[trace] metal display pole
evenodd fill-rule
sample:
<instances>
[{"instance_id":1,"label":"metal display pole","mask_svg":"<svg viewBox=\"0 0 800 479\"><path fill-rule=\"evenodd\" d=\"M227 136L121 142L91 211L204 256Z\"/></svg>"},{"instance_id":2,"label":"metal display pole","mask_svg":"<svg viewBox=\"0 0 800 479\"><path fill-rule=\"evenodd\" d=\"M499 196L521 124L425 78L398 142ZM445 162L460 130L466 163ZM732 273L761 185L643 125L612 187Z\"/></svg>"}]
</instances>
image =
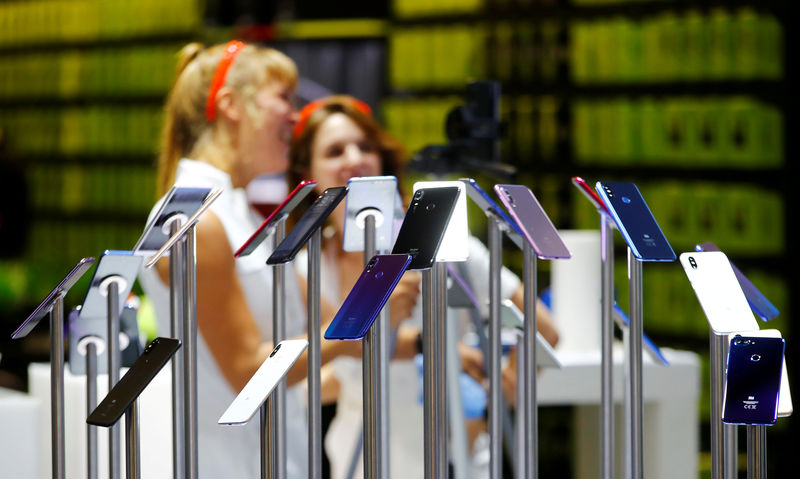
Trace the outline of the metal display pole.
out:
<instances>
[{"instance_id":1,"label":"metal display pole","mask_svg":"<svg viewBox=\"0 0 800 479\"><path fill-rule=\"evenodd\" d=\"M87 405L87 416L93 412L97 405L97 345L92 341L88 341L86 347L86 383ZM87 423L87 475L88 479L98 479L98 434L97 427Z\"/></svg>"},{"instance_id":2,"label":"metal display pole","mask_svg":"<svg viewBox=\"0 0 800 479\"><path fill-rule=\"evenodd\" d=\"M125 418L126 444L126 479L139 479L141 475L140 458L139 431L138 406L138 397L126 411Z\"/></svg>"},{"instance_id":3,"label":"metal display pole","mask_svg":"<svg viewBox=\"0 0 800 479\"><path fill-rule=\"evenodd\" d=\"M65 292L57 295L50 313L50 323L51 391L51 418L52 478L57 479L65 479L65 442L64 407L64 345L63 330L64 326L63 307L63 300Z\"/></svg>"},{"instance_id":4,"label":"metal display pole","mask_svg":"<svg viewBox=\"0 0 800 479\"><path fill-rule=\"evenodd\" d=\"M536 296L537 280L536 276L537 264L537 258L530 243L526 241L523 248L524 327L523 334L523 342L525 346L523 350L524 357L522 375L524 401L522 407L525 419L523 435L522 455L524 459L524 473L518 473L520 477L532 479L538 477L538 416L536 382L536 335L537 327L536 304Z\"/></svg>"},{"instance_id":5,"label":"metal display pole","mask_svg":"<svg viewBox=\"0 0 800 479\"><path fill-rule=\"evenodd\" d=\"M523 384L523 380L519 380L515 389L515 397L517 408L515 418L515 439L517 447L514 448L515 454L515 477L524 477L527 460L526 456L527 450L523 447L525 443L526 424L527 420L524 409L525 399L525 388ZM520 334L517 340L516 353L516 364L517 377L520 378L520 376L525 369L525 338L524 334Z\"/></svg>"},{"instance_id":6,"label":"metal display pole","mask_svg":"<svg viewBox=\"0 0 800 479\"><path fill-rule=\"evenodd\" d=\"M601 312L602 316L601 327L601 391L602 427L601 439L602 445L602 479L614 479L614 410L613 387L613 353L612 348L613 342L614 326L612 313L614 301L614 258L613 221L607 214L601 214Z\"/></svg>"},{"instance_id":7,"label":"metal display pole","mask_svg":"<svg viewBox=\"0 0 800 479\"><path fill-rule=\"evenodd\" d=\"M260 407L260 463L261 479L271 479L275 477L274 458L274 448L275 444L270 432L272 428L271 419L271 415L274 410L273 397L271 393L265 402Z\"/></svg>"},{"instance_id":8,"label":"metal display pole","mask_svg":"<svg viewBox=\"0 0 800 479\"><path fill-rule=\"evenodd\" d=\"M488 374L490 379L489 400L490 469L490 479L502 479L502 424L501 345L501 301L500 278L502 263L502 232L498 218L489 216L488 243L490 255L489 298L489 345Z\"/></svg>"},{"instance_id":9,"label":"metal display pole","mask_svg":"<svg viewBox=\"0 0 800 479\"><path fill-rule=\"evenodd\" d=\"M307 299L308 305L308 405L309 414L308 447L308 479L321 479L322 473L322 436L321 429L322 425L321 410L321 379L320 375L321 363L321 325L320 296L321 231L317 229L310 238L308 245L308 271L307 275L308 283Z\"/></svg>"},{"instance_id":10,"label":"metal display pole","mask_svg":"<svg viewBox=\"0 0 800 479\"><path fill-rule=\"evenodd\" d=\"M747 425L747 479L767 479L767 443L766 426L760 425Z\"/></svg>"},{"instance_id":11,"label":"metal display pole","mask_svg":"<svg viewBox=\"0 0 800 479\"><path fill-rule=\"evenodd\" d=\"M737 459L738 451L738 429L736 425L724 424L721 419L723 403L725 379L725 373L729 344L727 334L718 335L714 331L710 331L710 371L711 429L710 434L712 470L712 479L733 478L737 477L738 471Z\"/></svg>"},{"instance_id":12,"label":"metal display pole","mask_svg":"<svg viewBox=\"0 0 800 479\"><path fill-rule=\"evenodd\" d=\"M171 360L172 384L172 431L173 447L172 451L173 465L173 479L185 479L184 463L185 457L184 430L184 398L183 394L184 374L183 354L175 354ZM184 317L184 304L183 300L184 280L185 243L182 239L173 246L169 259L170 289L170 332L172 337L184 343L184 335L182 318ZM180 228L180 224L176 221L171 224L170 236L174 236Z\"/></svg>"},{"instance_id":13,"label":"metal display pole","mask_svg":"<svg viewBox=\"0 0 800 479\"><path fill-rule=\"evenodd\" d=\"M434 314L432 335L433 345L432 365L434 369L434 381L433 385L434 393L434 426L437 433L434 444L438 458L437 469L440 474L445 474L436 477L447 477L449 461L448 456L447 398L447 384L446 379L447 353L447 303L446 299L447 291L447 272L446 263L435 262L433 266L433 290L432 307Z\"/></svg>"},{"instance_id":14,"label":"metal display pole","mask_svg":"<svg viewBox=\"0 0 800 479\"><path fill-rule=\"evenodd\" d=\"M268 450L270 456L272 478L286 479L286 459L287 455L286 446L286 403L287 387L286 382L283 378L276 387L267 402L267 412L270 416L269 420L272 426L265 431L270 437L271 446ZM277 345L281 341L286 339L285 314L285 264L278 264L273 266L273 318L272 322L273 340L273 345ZM276 221L273 237L274 249L285 239L285 226L287 215L284 215Z\"/></svg>"},{"instance_id":15,"label":"metal display pole","mask_svg":"<svg viewBox=\"0 0 800 479\"><path fill-rule=\"evenodd\" d=\"M108 391L112 390L119 380L121 361L119 342L120 321L119 316L119 284L115 281L109 281L106 292L107 296L107 354L108 376ZM119 424L115 424L108 429L109 435L109 477L113 479L119 479L121 472L121 459L120 455L121 447Z\"/></svg>"},{"instance_id":16,"label":"metal display pole","mask_svg":"<svg viewBox=\"0 0 800 479\"><path fill-rule=\"evenodd\" d=\"M446 404L444 378L445 373L444 348L446 329L442 313L446 308L446 304L440 304L446 293L445 286L438 283L446 283L446 266L442 263L435 263L432 269L422 271L423 323L422 327L423 345L424 442L424 462L425 478L430 479L447 477L448 466L447 455Z\"/></svg>"},{"instance_id":17,"label":"metal display pole","mask_svg":"<svg viewBox=\"0 0 800 479\"><path fill-rule=\"evenodd\" d=\"M192 226L185 235L184 264L184 307L183 328L184 332L183 357L185 372L184 378L185 422L184 436L185 452L185 473L187 478L194 479L198 477L197 409L197 353L196 349L197 341L196 300L196 263L195 226Z\"/></svg>"},{"instance_id":18,"label":"metal display pole","mask_svg":"<svg viewBox=\"0 0 800 479\"><path fill-rule=\"evenodd\" d=\"M643 405L642 382L642 354L643 332L642 264L634 255L632 251L628 248L628 263L630 310L629 343L629 368L630 420L628 433L630 437L630 479L643 479Z\"/></svg>"}]
</instances>

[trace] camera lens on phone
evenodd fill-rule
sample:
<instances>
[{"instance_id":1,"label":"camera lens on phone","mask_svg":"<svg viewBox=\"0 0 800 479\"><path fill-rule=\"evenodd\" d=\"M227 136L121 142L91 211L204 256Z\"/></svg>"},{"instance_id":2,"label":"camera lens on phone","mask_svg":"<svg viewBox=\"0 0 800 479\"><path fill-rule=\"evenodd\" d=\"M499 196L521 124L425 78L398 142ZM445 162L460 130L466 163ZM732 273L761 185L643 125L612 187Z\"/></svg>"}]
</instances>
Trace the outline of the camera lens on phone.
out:
<instances>
[{"instance_id":1,"label":"camera lens on phone","mask_svg":"<svg viewBox=\"0 0 800 479\"><path fill-rule=\"evenodd\" d=\"M270 354L270 357L272 357L278 352L281 347L281 344L278 344Z\"/></svg>"}]
</instances>

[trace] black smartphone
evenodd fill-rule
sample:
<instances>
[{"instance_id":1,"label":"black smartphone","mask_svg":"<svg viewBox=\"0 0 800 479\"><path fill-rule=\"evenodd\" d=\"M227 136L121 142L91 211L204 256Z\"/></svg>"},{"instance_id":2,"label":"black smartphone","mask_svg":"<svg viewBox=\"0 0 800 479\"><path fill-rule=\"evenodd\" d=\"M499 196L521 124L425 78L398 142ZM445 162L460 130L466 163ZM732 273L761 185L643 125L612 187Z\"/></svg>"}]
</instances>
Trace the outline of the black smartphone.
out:
<instances>
[{"instance_id":1,"label":"black smartphone","mask_svg":"<svg viewBox=\"0 0 800 479\"><path fill-rule=\"evenodd\" d=\"M722 416L722 421L731 424L771 425L776 422L785 344L783 338L742 336L736 336L731 340L728 358Z\"/></svg>"},{"instance_id":2,"label":"black smartphone","mask_svg":"<svg viewBox=\"0 0 800 479\"><path fill-rule=\"evenodd\" d=\"M407 269L411 270L431 268L436 257L437 252L456 204L459 194L459 187L438 187L419 189L414 193L391 254L409 254L412 258L411 262Z\"/></svg>"},{"instance_id":3,"label":"black smartphone","mask_svg":"<svg viewBox=\"0 0 800 479\"><path fill-rule=\"evenodd\" d=\"M303 215L295 226L273 252L267 260L267 264L281 264L293 260L297 253L306 243L314 232L319 228L347 194L347 187L333 187L325 190L314 202L307 212Z\"/></svg>"},{"instance_id":4,"label":"black smartphone","mask_svg":"<svg viewBox=\"0 0 800 479\"><path fill-rule=\"evenodd\" d=\"M87 423L98 426L109 427L113 426L139 396L156 375L168 362L181 345L180 341L176 339L159 337L146 346L142 354L96 408L87 418Z\"/></svg>"}]
</instances>

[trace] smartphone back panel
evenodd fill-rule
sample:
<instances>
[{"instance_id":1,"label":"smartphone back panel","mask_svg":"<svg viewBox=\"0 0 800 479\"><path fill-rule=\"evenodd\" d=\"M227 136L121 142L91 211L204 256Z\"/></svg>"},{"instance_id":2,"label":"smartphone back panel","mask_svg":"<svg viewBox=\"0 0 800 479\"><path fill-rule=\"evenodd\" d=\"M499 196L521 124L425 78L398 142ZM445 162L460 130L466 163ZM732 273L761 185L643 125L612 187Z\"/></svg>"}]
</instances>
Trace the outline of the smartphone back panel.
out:
<instances>
[{"instance_id":1,"label":"smartphone back panel","mask_svg":"<svg viewBox=\"0 0 800 479\"><path fill-rule=\"evenodd\" d=\"M161 202L159 209L148 224L133 249L135 253L144 255L159 250L169 239L168 231L164 231L166 223L179 214L183 223L201 207L212 189L208 188L180 187L173 186Z\"/></svg>"},{"instance_id":2,"label":"smartphone back panel","mask_svg":"<svg viewBox=\"0 0 800 479\"><path fill-rule=\"evenodd\" d=\"M777 417L787 417L792 415L793 411L793 406L785 357L784 357L782 367L780 390L779 395ZM733 340L738 335L743 335L755 337L782 338L781 331L774 329L766 329L757 331L750 331L739 333L731 333L729 336L729 341Z\"/></svg>"},{"instance_id":3,"label":"smartphone back panel","mask_svg":"<svg viewBox=\"0 0 800 479\"><path fill-rule=\"evenodd\" d=\"M326 330L324 337L329 340L351 340L362 339L366 334L388 299L412 260L408 254L394 254L392 255L376 255L370 260L348 295L343 304Z\"/></svg>"},{"instance_id":4,"label":"smartphone back panel","mask_svg":"<svg viewBox=\"0 0 800 479\"><path fill-rule=\"evenodd\" d=\"M346 211L343 242L343 251L364 251L364 218L367 212L372 210L377 218L376 223L376 230L375 247L377 251L387 251L391 248L393 241L394 212L396 208L395 203L397 196L397 179L393 176L376 176L372 177L356 177L348 179L348 193L345 202Z\"/></svg>"},{"instance_id":5,"label":"smartphone back panel","mask_svg":"<svg viewBox=\"0 0 800 479\"><path fill-rule=\"evenodd\" d=\"M506 231L507 236L521 249L523 248L522 238L523 234L516 222L509 217L506 213L477 183L474 179L468 178L463 178L459 180L465 184L468 197L480 208L488 215L493 213L502 219L501 224Z\"/></svg>"},{"instance_id":6,"label":"smartphone back panel","mask_svg":"<svg viewBox=\"0 0 800 479\"><path fill-rule=\"evenodd\" d=\"M469 255L468 244L468 236L467 203L465 189L465 185L459 181L423 181L415 183L413 188L415 193L418 189L427 188L452 187L458 188L458 197L451 216L447 224L446 230L439 249L436 256L436 261L441 262L457 262L466 261Z\"/></svg>"},{"instance_id":7,"label":"smartphone back panel","mask_svg":"<svg viewBox=\"0 0 800 479\"><path fill-rule=\"evenodd\" d=\"M596 190L603 201L627 245L638 259L642 261L659 261L668 262L675 261L676 256L641 194L635 184L624 182L597 182Z\"/></svg>"},{"instance_id":8,"label":"smartphone back panel","mask_svg":"<svg viewBox=\"0 0 800 479\"><path fill-rule=\"evenodd\" d=\"M716 334L725 334L738 331L755 331L759 328L735 276L727 256L721 252L697 252L693 253L681 253L680 258L681 264L694 290L711 328Z\"/></svg>"},{"instance_id":9,"label":"smartphone back panel","mask_svg":"<svg viewBox=\"0 0 800 479\"><path fill-rule=\"evenodd\" d=\"M458 187L441 187L437 188L423 188L416 191L413 196L391 254L409 254L412 258L408 270L431 268L436 257L452 213L455 207L459 192Z\"/></svg>"},{"instance_id":10,"label":"smartphone back panel","mask_svg":"<svg viewBox=\"0 0 800 479\"><path fill-rule=\"evenodd\" d=\"M598 195L588 184L583 178L577 176L570 178L573 184L592 204L599 212L608 214L609 212L602 199Z\"/></svg>"},{"instance_id":11,"label":"smartphone back panel","mask_svg":"<svg viewBox=\"0 0 800 479\"><path fill-rule=\"evenodd\" d=\"M315 201L309 209L301 218L295 226L273 252L267 260L267 264L281 264L293 260L297 253L308 241L313 233L319 228L347 194L347 187L333 187L325 190Z\"/></svg>"},{"instance_id":12,"label":"smartphone back panel","mask_svg":"<svg viewBox=\"0 0 800 479\"><path fill-rule=\"evenodd\" d=\"M548 259L559 259L570 258L570 253L558 234L557 230L533 194L527 187L520 185L497 184L494 188L501 201L515 220L538 257Z\"/></svg>"},{"instance_id":13,"label":"smartphone back panel","mask_svg":"<svg viewBox=\"0 0 800 479\"><path fill-rule=\"evenodd\" d=\"M284 340L278 344L266 359L218 420L219 425L243 425L250 421L260 407L306 349L308 345L307 340Z\"/></svg>"},{"instance_id":14,"label":"smartphone back panel","mask_svg":"<svg viewBox=\"0 0 800 479\"><path fill-rule=\"evenodd\" d=\"M784 340L780 338L769 338L749 336L737 336L730 342L722 416L722 422L733 424L771 425L776 421L784 352Z\"/></svg>"}]
</instances>

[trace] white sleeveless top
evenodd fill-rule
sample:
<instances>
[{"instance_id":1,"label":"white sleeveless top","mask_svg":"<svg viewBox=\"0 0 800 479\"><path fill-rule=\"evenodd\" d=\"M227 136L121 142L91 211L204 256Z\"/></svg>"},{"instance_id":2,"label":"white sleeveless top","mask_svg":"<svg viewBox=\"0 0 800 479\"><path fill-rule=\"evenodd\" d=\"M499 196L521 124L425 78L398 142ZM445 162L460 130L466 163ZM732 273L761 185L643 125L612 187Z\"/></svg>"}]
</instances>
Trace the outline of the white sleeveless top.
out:
<instances>
[{"instance_id":1,"label":"white sleeveless top","mask_svg":"<svg viewBox=\"0 0 800 479\"><path fill-rule=\"evenodd\" d=\"M256 418L244 427L221 426L216 422L236 396L222 374L200 332L198 336L197 353L198 388L198 427L199 469L201 479L213 479L227 477L247 479L260 477L259 454L259 426ZM175 184L179 186L208 187L221 187L224 193L209 207L221 222L231 246L231 254L245 242L264 220L248 204L244 189L234 189L228 174L206 163L182 158L178 165ZM236 259L236 272L251 313L257 324L263 341L272 341L272 272L266 261L273 247L270 238L249 256ZM304 386L295 386L287 391L287 477L302 477L307 475L307 428ZM168 337L170 333L169 290L154 269L142 269L139 279L145 293L153 304L157 318L159 335ZM286 282L286 337L301 335L306 331L306 314L295 275L287 267ZM160 205L160 199L151 212L148 223Z\"/></svg>"}]
</instances>

